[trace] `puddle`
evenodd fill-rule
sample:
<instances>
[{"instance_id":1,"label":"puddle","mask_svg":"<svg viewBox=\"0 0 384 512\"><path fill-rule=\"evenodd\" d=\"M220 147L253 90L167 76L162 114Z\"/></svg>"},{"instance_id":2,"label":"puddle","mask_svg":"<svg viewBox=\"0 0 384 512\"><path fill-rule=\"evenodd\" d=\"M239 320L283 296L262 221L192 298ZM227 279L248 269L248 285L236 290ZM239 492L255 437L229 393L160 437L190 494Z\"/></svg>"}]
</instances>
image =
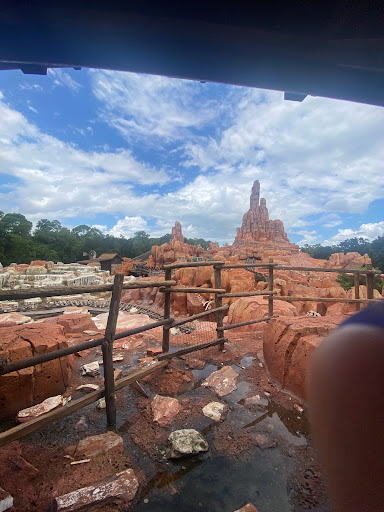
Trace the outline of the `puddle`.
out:
<instances>
[{"instance_id":1,"label":"puddle","mask_svg":"<svg viewBox=\"0 0 384 512\"><path fill-rule=\"evenodd\" d=\"M242 381L237 384L237 389L231 393L223 397L223 398L227 403L229 407L230 407L237 404L240 400L245 399L250 394L251 384L247 382L243 381Z\"/></svg>"},{"instance_id":2,"label":"puddle","mask_svg":"<svg viewBox=\"0 0 384 512\"><path fill-rule=\"evenodd\" d=\"M178 465L171 463L169 470L162 471L155 475L142 490L139 503L132 509L136 512L160 512L175 510L182 512L198 511L211 512L232 512L242 506L247 502L252 502L260 510L279 512L289 512L293 510L288 500L287 485L289 475L293 469L294 461L277 450L262 450L254 448L249 451L248 457L241 461L222 456L210 458L181 461Z\"/></svg>"},{"instance_id":3,"label":"puddle","mask_svg":"<svg viewBox=\"0 0 384 512\"><path fill-rule=\"evenodd\" d=\"M199 382L206 379L212 373L218 369L218 366L210 364L208 364L202 369L193 369L192 372L194 376L196 382Z\"/></svg>"},{"instance_id":4,"label":"puddle","mask_svg":"<svg viewBox=\"0 0 384 512\"><path fill-rule=\"evenodd\" d=\"M251 366L252 365L255 358L251 356L246 356L242 358L240 362L240 367L242 367L246 368Z\"/></svg>"}]
</instances>

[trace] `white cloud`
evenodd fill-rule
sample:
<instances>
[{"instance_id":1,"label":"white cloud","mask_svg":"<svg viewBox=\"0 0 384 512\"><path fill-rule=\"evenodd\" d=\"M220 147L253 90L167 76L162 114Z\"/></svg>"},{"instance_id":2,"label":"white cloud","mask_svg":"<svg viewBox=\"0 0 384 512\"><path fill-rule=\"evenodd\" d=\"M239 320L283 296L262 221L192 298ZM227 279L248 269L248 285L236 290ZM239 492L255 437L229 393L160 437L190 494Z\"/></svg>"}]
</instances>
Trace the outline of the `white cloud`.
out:
<instances>
[{"instance_id":1,"label":"white cloud","mask_svg":"<svg viewBox=\"0 0 384 512\"><path fill-rule=\"evenodd\" d=\"M323 242L324 245L329 245L336 244L340 242L352 238L359 237L365 238L369 240L373 240L379 236L384 236L384 220L379 222L373 223L361 224L358 229L339 229L337 234L330 238L330 239Z\"/></svg>"},{"instance_id":2,"label":"white cloud","mask_svg":"<svg viewBox=\"0 0 384 512\"><path fill-rule=\"evenodd\" d=\"M122 219L118 220L117 224L109 231L109 234L116 237L123 236L127 238L133 237L136 232L141 231L148 231L148 227L147 223L145 219L139 216L133 217L127 217L127 216Z\"/></svg>"},{"instance_id":3,"label":"white cloud","mask_svg":"<svg viewBox=\"0 0 384 512\"><path fill-rule=\"evenodd\" d=\"M272 217L283 219L287 228L295 227L303 218L324 213L346 212L363 213L374 199L384 198L384 147L381 134L384 121L384 109L376 107L320 98L308 98L302 103L283 101L281 93L250 90L243 94L242 100L232 106L234 113L233 121L215 137L207 137L196 143L187 144L185 153L187 166L194 166L203 170L221 172L228 181L237 182L243 175L261 179L262 194L267 198ZM329 227L336 226L336 220Z\"/></svg>"},{"instance_id":4,"label":"white cloud","mask_svg":"<svg viewBox=\"0 0 384 512\"><path fill-rule=\"evenodd\" d=\"M127 140L134 140L144 137L147 144L154 138L160 138L165 142L172 140L180 140L186 137L189 129L201 127L216 114L207 101L202 103L198 93L200 84L193 82L165 77L123 72L107 71L90 71L93 92L102 105L101 119L118 130ZM198 101L200 108L195 108Z\"/></svg>"},{"instance_id":5,"label":"white cloud","mask_svg":"<svg viewBox=\"0 0 384 512\"><path fill-rule=\"evenodd\" d=\"M318 235L317 231L311 231L301 230L303 231L298 231L297 235L298 234L303 237L298 243L298 245L302 246L306 244L310 245L316 243L318 240Z\"/></svg>"},{"instance_id":6,"label":"white cloud","mask_svg":"<svg viewBox=\"0 0 384 512\"><path fill-rule=\"evenodd\" d=\"M56 88L56 86L63 86L69 88L73 92L78 92L82 86L82 85L72 78L70 74L58 68L54 69L50 68L47 73L49 77L53 79L53 84Z\"/></svg>"},{"instance_id":7,"label":"white cloud","mask_svg":"<svg viewBox=\"0 0 384 512\"><path fill-rule=\"evenodd\" d=\"M134 193L135 184L146 186L166 183L169 179L167 172L163 169L157 169L145 163L137 161L128 150L123 149L115 151L82 151L71 145L42 132L21 114L0 101L0 117L3 121L0 125L0 172L17 178L18 182L9 184L10 191L6 198L3 208L12 209L18 208L32 220L44 217L61 218L75 217L80 214L86 212L90 215L101 212L108 213L122 212L135 215L138 208L147 209L156 196L152 194L139 196Z\"/></svg>"}]
</instances>

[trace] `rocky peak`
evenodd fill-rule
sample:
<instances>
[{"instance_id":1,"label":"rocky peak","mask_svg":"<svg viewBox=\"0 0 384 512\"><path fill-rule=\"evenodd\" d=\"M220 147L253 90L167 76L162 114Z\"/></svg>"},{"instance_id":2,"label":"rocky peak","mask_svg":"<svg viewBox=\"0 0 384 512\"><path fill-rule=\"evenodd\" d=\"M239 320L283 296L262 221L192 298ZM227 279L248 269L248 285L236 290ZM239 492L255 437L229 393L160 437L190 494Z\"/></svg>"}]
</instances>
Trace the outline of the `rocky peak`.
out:
<instances>
[{"instance_id":1,"label":"rocky peak","mask_svg":"<svg viewBox=\"0 0 384 512\"><path fill-rule=\"evenodd\" d=\"M253 185L250 198L250 208L243 217L243 220L241 228L237 228L237 233L235 242L256 241L289 242L289 240L284 230L283 222L279 220L270 220L265 198L260 198L260 184L259 180L256 180Z\"/></svg>"}]
</instances>

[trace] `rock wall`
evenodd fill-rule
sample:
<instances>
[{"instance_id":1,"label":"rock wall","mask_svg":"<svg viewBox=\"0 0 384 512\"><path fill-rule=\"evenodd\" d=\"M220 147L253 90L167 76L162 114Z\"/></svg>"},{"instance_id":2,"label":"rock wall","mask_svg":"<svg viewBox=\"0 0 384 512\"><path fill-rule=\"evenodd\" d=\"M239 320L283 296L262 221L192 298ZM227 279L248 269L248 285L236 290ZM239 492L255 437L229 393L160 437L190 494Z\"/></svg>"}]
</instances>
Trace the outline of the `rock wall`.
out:
<instances>
[{"instance_id":1,"label":"rock wall","mask_svg":"<svg viewBox=\"0 0 384 512\"><path fill-rule=\"evenodd\" d=\"M54 360L16 372L0 376L0 419L13 416L20 410L41 402L51 396L62 394L69 383L71 368L72 355L68 357ZM68 347L63 327L59 325L33 323L12 327L2 327L0 333L0 359L5 360L9 363L19 361L37 355Z\"/></svg>"},{"instance_id":2,"label":"rock wall","mask_svg":"<svg viewBox=\"0 0 384 512\"><path fill-rule=\"evenodd\" d=\"M263 341L263 351L265 362L272 378L278 382L281 386L303 399L307 399L306 385L311 357L321 341L347 317L339 315L324 317L300 317L296 318L282 316L269 322L264 332Z\"/></svg>"}]
</instances>

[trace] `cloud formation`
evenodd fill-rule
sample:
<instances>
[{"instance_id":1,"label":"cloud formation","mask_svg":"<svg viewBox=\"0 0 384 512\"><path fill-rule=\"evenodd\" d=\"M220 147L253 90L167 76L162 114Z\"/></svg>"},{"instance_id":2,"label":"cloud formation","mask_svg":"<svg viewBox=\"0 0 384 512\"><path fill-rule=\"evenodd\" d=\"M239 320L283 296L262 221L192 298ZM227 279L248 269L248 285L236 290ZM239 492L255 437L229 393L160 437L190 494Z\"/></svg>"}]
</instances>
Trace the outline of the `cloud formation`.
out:
<instances>
[{"instance_id":1,"label":"cloud formation","mask_svg":"<svg viewBox=\"0 0 384 512\"><path fill-rule=\"evenodd\" d=\"M381 134L384 121L384 109L334 100L307 97L302 103L284 101L281 93L214 84L205 84L162 77L107 71L88 71L52 70L46 85L27 83L22 78L18 87L24 95L33 95L33 105L26 100L26 111L8 103L12 95L4 89L0 94L0 172L6 177L0 190L1 210L19 210L33 220L44 218L70 219L74 225L77 217L93 219L98 214L97 224L112 234L129 236L142 229L157 237L169 231L176 219L182 223L185 235L231 242L246 210L253 181L258 178L261 183L261 195L266 198L271 218L280 218L292 240L302 244L341 240L362 232L373 238L382 233L382 219L374 208L384 200L384 147ZM60 114L52 120L52 130L41 124L42 108L35 98L53 85L72 100L56 109L70 117L73 99L82 97L81 124L64 126ZM114 215L117 220L112 226L102 218L103 214ZM69 127L71 136L61 137L59 130ZM88 142L96 135L103 141L98 145ZM348 228L344 224L347 214L349 218Z\"/></svg>"}]
</instances>

